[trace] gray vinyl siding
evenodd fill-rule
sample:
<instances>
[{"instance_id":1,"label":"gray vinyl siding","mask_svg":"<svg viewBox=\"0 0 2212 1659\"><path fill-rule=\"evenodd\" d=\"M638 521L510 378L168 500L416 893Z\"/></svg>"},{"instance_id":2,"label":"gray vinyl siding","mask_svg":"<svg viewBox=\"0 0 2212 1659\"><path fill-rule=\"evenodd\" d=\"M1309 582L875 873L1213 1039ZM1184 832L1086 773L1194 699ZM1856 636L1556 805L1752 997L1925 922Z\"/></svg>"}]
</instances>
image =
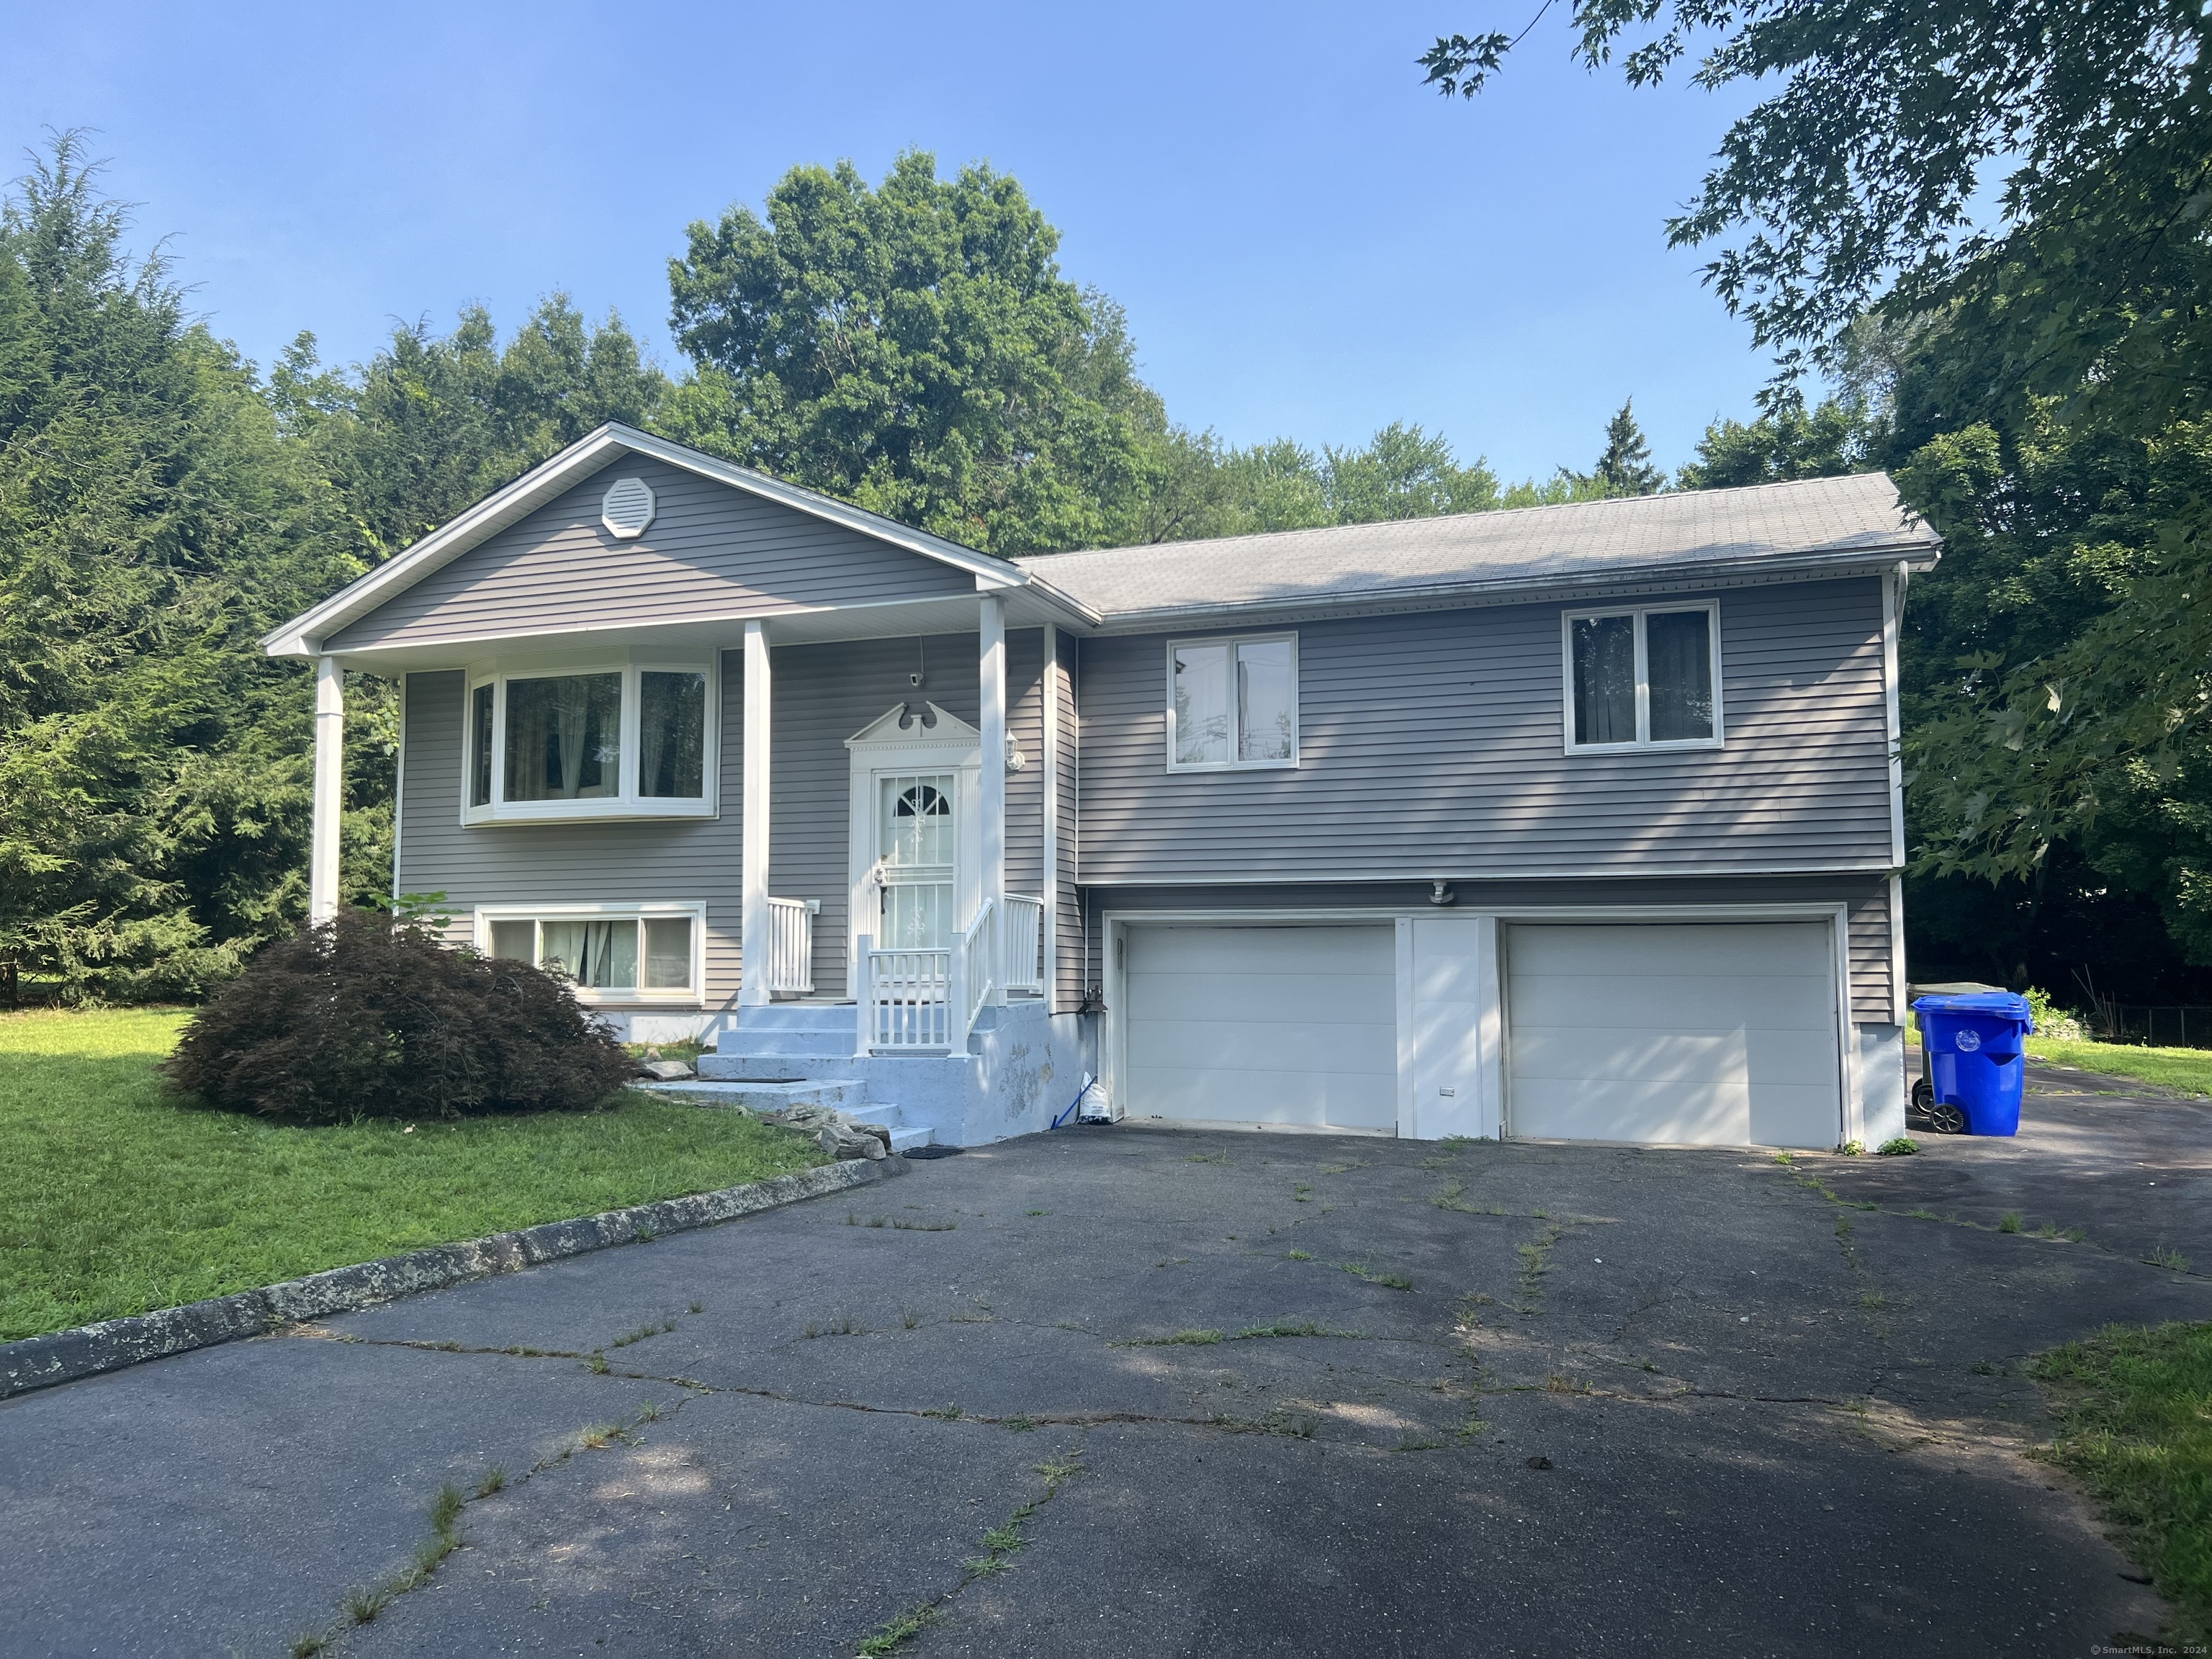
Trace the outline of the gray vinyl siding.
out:
<instances>
[{"instance_id":1,"label":"gray vinyl siding","mask_svg":"<svg viewBox=\"0 0 2212 1659\"><path fill-rule=\"evenodd\" d=\"M706 1007L733 1006L739 985L742 886L738 804L742 799L741 656L726 653L723 663L720 757L723 813L717 819L465 826L459 822L465 677L459 671L407 675L398 891L445 893L458 937L468 938L477 905L546 902L684 902L706 905Z\"/></svg>"},{"instance_id":2,"label":"gray vinyl siding","mask_svg":"<svg viewBox=\"0 0 2212 1659\"><path fill-rule=\"evenodd\" d=\"M1333 619L1298 626L1300 763L1296 769L1170 774L1164 764L1167 634L1091 638L1082 642L1084 748L1080 870L1085 885L1215 881L1384 879L1611 872L1640 874L1886 866L1892 856L1879 580L1873 577L1733 588L1720 592L1724 749L1570 756L1564 752L1559 603Z\"/></svg>"},{"instance_id":3,"label":"gray vinyl siding","mask_svg":"<svg viewBox=\"0 0 2212 1659\"><path fill-rule=\"evenodd\" d=\"M975 580L969 573L665 464L629 455L428 576L331 638L325 648L339 651L432 641L492 640L558 633L575 627L744 618L831 605L854 605L973 593ZM641 538L616 539L600 523L601 499L615 477L644 477L658 498L656 517Z\"/></svg>"},{"instance_id":4,"label":"gray vinyl siding","mask_svg":"<svg viewBox=\"0 0 2212 1659\"><path fill-rule=\"evenodd\" d=\"M775 896L821 901L814 927L814 996L826 999L849 996L845 944L848 936L850 766L846 740L908 697L924 697L972 725L980 720L979 635L971 634L914 639L884 639L779 647L771 652L772 702L770 887ZM1011 890L1034 892L1041 848L1039 769L1034 763L1024 773L1008 775L1008 876ZM1041 653L1041 629L1009 632L1009 710L1031 703ZM1036 757L1042 728L1032 713L1024 751ZM918 664L926 664L927 684L917 693L908 682ZM726 783L726 811L734 812L738 798ZM1010 732L1021 738L1024 728L1010 717Z\"/></svg>"},{"instance_id":5,"label":"gray vinyl siding","mask_svg":"<svg viewBox=\"0 0 2212 1659\"><path fill-rule=\"evenodd\" d=\"M1082 953L1084 935L1080 896L1078 885L1080 784L1080 742L1078 690L1074 676L1079 646L1072 635L1058 634L1058 659L1052 678L1060 705L1058 738L1060 823L1057 926L1055 959L1056 1011L1072 1011L1080 1004L1087 982Z\"/></svg>"},{"instance_id":6,"label":"gray vinyl siding","mask_svg":"<svg viewBox=\"0 0 2212 1659\"><path fill-rule=\"evenodd\" d=\"M1838 876L1801 878L1613 879L1534 882L1460 882L1454 884L1456 908L1465 912L1494 907L1706 905L1747 903L1845 904L1851 1018L1858 1023L1887 1024L1893 1013L1887 878L1881 876ZM1373 909L1420 915L1431 912L1428 884L1319 884L1297 885L1088 889L1085 894L1091 924L1088 972L1092 981L1103 980L1101 912Z\"/></svg>"}]
</instances>

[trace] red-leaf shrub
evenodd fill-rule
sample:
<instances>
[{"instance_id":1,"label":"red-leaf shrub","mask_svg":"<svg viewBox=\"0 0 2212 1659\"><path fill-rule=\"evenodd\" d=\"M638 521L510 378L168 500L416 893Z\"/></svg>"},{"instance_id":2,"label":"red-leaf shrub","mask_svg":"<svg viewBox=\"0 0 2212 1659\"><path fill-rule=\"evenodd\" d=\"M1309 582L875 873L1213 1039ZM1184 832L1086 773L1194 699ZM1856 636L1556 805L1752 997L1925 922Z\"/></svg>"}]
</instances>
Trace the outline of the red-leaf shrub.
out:
<instances>
[{"instance_id":1,"label":"red-leaf shrub","mask_svg":"<svg viewBox=\"0 0 2212 1659\"><path fill-rule=\"evenodd\" d=\"M369 1116L441 1121L487 1113L599 1108L635 1073L635 1063L565 984L528 964L447 946L425 930L349 908L336 921L264 947L191 1020L164 1069L171 1089L222 1108L315 1124Z\"/></svg>"}]
</instances>

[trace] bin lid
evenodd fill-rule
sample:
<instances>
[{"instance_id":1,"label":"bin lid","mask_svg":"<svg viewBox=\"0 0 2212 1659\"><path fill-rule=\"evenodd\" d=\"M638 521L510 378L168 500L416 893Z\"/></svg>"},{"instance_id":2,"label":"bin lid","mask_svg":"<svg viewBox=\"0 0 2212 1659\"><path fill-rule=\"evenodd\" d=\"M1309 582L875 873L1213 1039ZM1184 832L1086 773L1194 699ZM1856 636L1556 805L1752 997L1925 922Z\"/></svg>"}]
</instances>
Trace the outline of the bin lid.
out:
<instances>
[{"instance_id":1,"label":"bin lid","mask_svg":"<svg viewBox=\"0 0 2212 1659\"><path fill-rule=\"evenodd\" d=\"M1978 1014L2027 1022L2032 1018L2029 1005L2023 996L2002 990L1987 990L1960 994L1923 995L1911 1004L1916 1012L1960 1014Z\"/></svg>"}]
</instances>

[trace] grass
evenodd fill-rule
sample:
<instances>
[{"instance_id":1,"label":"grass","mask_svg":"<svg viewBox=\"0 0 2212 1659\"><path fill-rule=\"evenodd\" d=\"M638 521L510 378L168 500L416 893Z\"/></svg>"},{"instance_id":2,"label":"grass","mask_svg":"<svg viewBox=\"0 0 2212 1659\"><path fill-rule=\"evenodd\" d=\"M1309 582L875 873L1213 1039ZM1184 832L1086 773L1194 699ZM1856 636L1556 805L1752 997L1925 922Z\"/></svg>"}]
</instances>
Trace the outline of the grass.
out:
<instances>
[{"instance_id":1,"label":"grass","mask_svg":"<svg viewBox=\"0 0 2212 1659\"><path fill-rule=\"evenodd\" d=\"M2173 1090L2212 1095L2212 1050L2178 1048L2156 1048L2087 1040L2069 1041L2031 1036L2027 1041L2027 1050L2032 1059L2101 1074L2137 1079Z\"/></svg>"},{"instance_id":2,"label":"grass","mask_svg":"<svg viewBox=\"0 0 2212 1659\"><path fill-rule=\"evenodd\" d=\"M379 1121L306 1128L173 1104L161 1095L154 1066L170 1049L185 1015L173 1011L126 1010L0 1014L0 1341L197 1300L417 1248L758 1180L825 1161L811 1139L747 1118L630 1093L608 1112L470 1120L453 1126Z\"/></svg>"},{"instance_id":3,"label":"grass","mask_svg":"<svg viewBox=\"0 0 2212 1659\"><path fill-rule=\"evenodd\" d=\"M2060 1427L2051 1457L2083 1481L2131 1553L2178 1609L2186 1639L2212 1640L2212 1323L2172 1323L2153 1328L2115 1327L2045 1355L2033 1371L2048 1392Z\"/></svg>"}]
</instances>

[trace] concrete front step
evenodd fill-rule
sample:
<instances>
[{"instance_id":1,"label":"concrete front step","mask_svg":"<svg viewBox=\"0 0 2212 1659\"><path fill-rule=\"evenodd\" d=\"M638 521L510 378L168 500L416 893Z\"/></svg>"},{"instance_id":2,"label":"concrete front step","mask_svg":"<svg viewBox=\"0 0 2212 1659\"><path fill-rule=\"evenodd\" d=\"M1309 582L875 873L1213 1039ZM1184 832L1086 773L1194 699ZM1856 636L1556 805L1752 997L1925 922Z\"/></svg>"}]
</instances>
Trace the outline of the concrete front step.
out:
<instances>
[{"instance_id":1,"label":"concrete front step","mask_svg":"<svg viewBox=\"0 0 2212 1659\"><path fill-rule=\"evenodd\" d=\"M776 1111L803 1105L821 1105L853 1114L857 1107L865 1110L866 1085L849 1079L748 1080L718 1080L709 1079L641 1085L650 1092L693 1099L702 1104L741 1107L752 1111Z\"/></svg>"},{"instance_id":2,"label":"concrete front step","mask_svg":"<svg viewBox=\"0 0 2212 1659\"><path fill-rule=\"evenodd\" d=\"M740 1059L789 1056L826 1058L853 1055L856 1034L849 1022L838 1030L780 1028L722 1032L715 1051L700 1055L702 1070L707 1064Z\"/></svg>"},{"instance_id":3,"label":"concrete front step","mask_svg":"<svg viewBox=\"0 0 2212 1659\"><path fill-rule=\"evenodd\" d=\"M849 1002L788 1002L744 1007L732 1016L723 1034L726 1037L732 1030L793 1031L799 1030L854 1032L857 1019L855 1006Z\"/></svg>"}]
</instances>

